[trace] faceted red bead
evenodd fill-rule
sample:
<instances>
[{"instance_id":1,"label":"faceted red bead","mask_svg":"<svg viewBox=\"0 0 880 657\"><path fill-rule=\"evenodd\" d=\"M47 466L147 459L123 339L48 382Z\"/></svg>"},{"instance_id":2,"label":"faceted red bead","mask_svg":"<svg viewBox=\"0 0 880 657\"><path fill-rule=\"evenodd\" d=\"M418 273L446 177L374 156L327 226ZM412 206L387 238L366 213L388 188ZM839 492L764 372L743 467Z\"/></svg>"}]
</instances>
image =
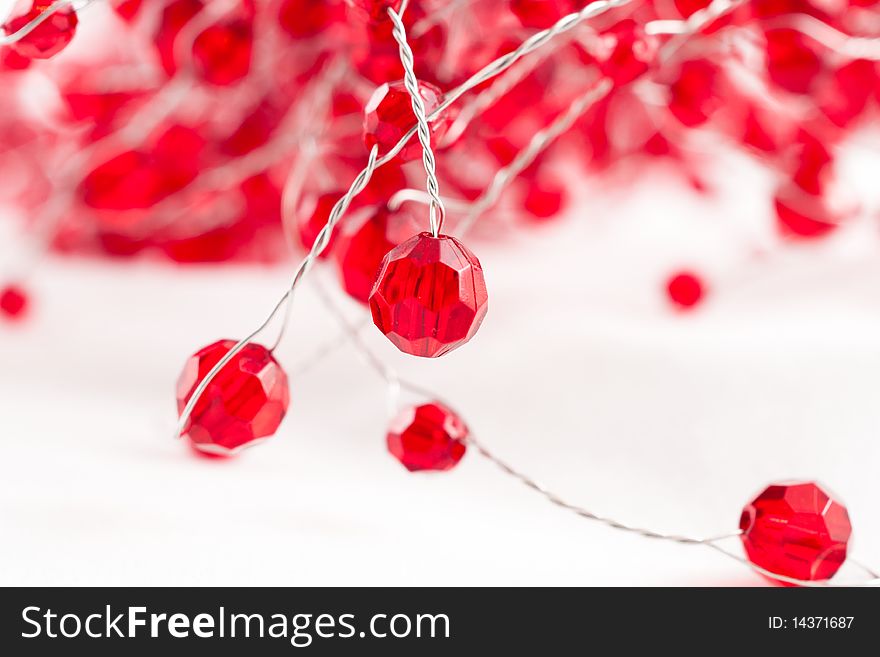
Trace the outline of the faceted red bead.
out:
<instances>
[{"instance_id":1,"label":"faceted red bead","mask_svg":"<svg viewBox=\"0 0 880 657\"><path fill-rule=\"evenodd\" d=\"M402 4L402 0L346 0L347 4L353 8L358 15L367 20L375 22L379 22L385 20L390 20L386 11L390 8L399 13Z\"/></svg>"},{"instance_id":2,"label":"faceted red bead","mask_svg":"<svg viewBox=\"0 0 880 657\"><path fill-rule=\"evenodd\" d=\"M24 289L20 286L16 284L10 284L0 289L0 310L8 319L18 319L24 316L29 303L28 296Z\"/></svg>"},{"instance_id":3,"label":"faceted red bead","mask_svg":"<svg viewBox=\"0 0 880 657\"><path fill-rule=\"evenodd\" d=\"M66 47L74 37L78 20L76 13L71 7L66 7L55 12L27 35L10 46L22 56L33 59L45 59L54 56ZM2 28L8 34L15 33L36 18L54 3L48 0L36 0L29 11L8 21Z\"/></svg>"},{"instance_id":4,"label":"faceted red bead","mask_svg":"<svg viewBox=\"0 0 880 657\"><path fill-rule=\"evenodd\" d=\"M342 285L346 292L358 301L367 303L384 257L416 229L416 220L407 210L393 213L385 206L377 208L352 231L348 226L341 246L337 251L339 268Z\"/></svg>"},{"instance_id":5,"label":"faceted red bead","mask_svg":"<svg viewBox=\"0 0 880 657\"><path fill-rule=\"evenodd\" d=\"M369 301L374 323L402 352L421 357L438 357L466 343L476 333L488 310L488 296L481 265L476 257L456 239L445 235L435 237L428 233L421 233L404 242L385 256Z\"/></svg>"},{"instance_id":6,"label":"faceted red bead","mask_svg":"<svg viewBox=\"0 0 880 657\"><path fill-rule=\"evenodd\" d=\"M823 580L831 578L845 561L851 528L847 510L814 483L796 483L784 485L771 485L743 510L740 521L741 537L747 556L753 564L773 573L804 581Z\"/></svg>"},{"instance_id":7,"label":"faceted red bead","mask_svg":"<svg viewBox=\"0 0 880 657\"><path fill-rule=\"evenodd\" d=\"M199 450L212 453L229 454L275 433L286 413L289 403L289 392L287 376L270 352L263 346L253 343L248 345L223 367L207 387L195 406L183 432ZM198 351L186 363L177 384L178 413L182 413L198 384L235 344L234 340L221 340Z\"/></svg>"},{"instance_id":8,"label":"faceted red bead","mask_svg":"<svg viewBox=\"0 0 880 657\"><path fill-rule=\"evenodd\" d=\"M701 300L704 292L702 282L698 276L689 272L680 272L670 278L667 284L667 292L670 300L677 306L683 309L691 308L698 304Z\"/></svg>"},{"instance_id":9,"label":"faceted red bead","mask_svg":"<svg viewBox=\"0 0 880 657\"><path fill-rule=\"evenodd\" d=\"M457 414L438 401L405 410L391 422L387 436L388 451L411 472L427 470L444 471L453 468L462 458L466 450L467 428Z\"/></svg>"},{"instance_id":10,"label":"faceted red bead","mask_svg":"<svg viewBox=\"0 0 880 657\"><path fill-rule=\"evenodd\" d=\"M289 35L297 38L313 36L325 30L335 23L341 23L345 21L345 6L341 0L283 0L279 9L279 21L282 28Z\"/></svg>"},{"instance_id":11,"label":"faceted red bead","mask_svg":"<svg viewBox=\"0 0 880 657\"><path fill-rule=\"evenodd\" d=\"M378 144L380 157L390 151L397 143L417 123L412 108L411 99L403 81L384 84L377 88L365 107L364 141L368 149ZM419 82L419 91L424 102L426 115L430 115L442 102L442 91L428 82ZM450 124L450 115L447 113L431 123L432 147L443 138ZM397 156L402 161L409 161L421 157L421 146L415 134Z\"/></svg>"},{"instance_id":12,"label":"faceted red bead","mask_svg":"<svg viewBox=\"0 0 880 657\"><path fill-rule=\"evenodd\" d=\"M193 55L195 68L200 77L207 82L219 86L228 86L245 78L249 72L253 48L253 29L250 21L245 19L237 19L224 23L210 26L198 35L193 44Z\"/></svg>"}]
</instances>

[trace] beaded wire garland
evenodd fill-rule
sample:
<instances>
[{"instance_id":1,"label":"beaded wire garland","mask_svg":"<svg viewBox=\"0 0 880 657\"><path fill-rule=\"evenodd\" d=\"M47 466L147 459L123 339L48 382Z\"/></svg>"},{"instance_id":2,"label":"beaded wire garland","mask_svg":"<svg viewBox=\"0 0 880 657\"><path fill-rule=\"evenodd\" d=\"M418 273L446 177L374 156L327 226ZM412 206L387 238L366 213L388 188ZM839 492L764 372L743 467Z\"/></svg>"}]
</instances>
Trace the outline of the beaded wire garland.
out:
<instances>
[{"instance_id":1,"label":"beaded wire garland","mask_svg":"<svg viewBox=\"0 0 880 657\"><path fill-rule=\"evenodd\" d=\"M201 157L207 141L200 132L171 120L197 86L234 87L268 75L254 66L269 11L252 0L169 0L149 10L136 0L112 3L123 20L151 20L158 25L155 43L169 79L113 129L113 117L61 169L53 192L36 203L35 245L77 250L84 236L65 225L69 208L81 202L99 214L133 213L171 258L185 259L214 228L182 238L174 233L180 218L206 204L215 214L232 187L243 195L248 225L271 183L263 173L298 151L277 197L286 238L296 233L307 250L286 290L263 321L242 340L221 340L194 353L178 380L178 431L202 451L229 456L273 436L289 405L288 376L273 355L291 319L294 293L327 250L340 251L342 287L354 298L369 305L374 323L402 352L436 358L470 341L486 315L489 297L480 261L461 240L513 189L524 195L523 206L537 218L558 212L560 194L550 189L539 165L559 139L579 125L591 139L593 165L612 155L599 134L610 120L608 100L626 95L640 81L647 96L664 84L666 108L682 129L704 126L719 109L721 90L752 93L738 109L738 123L720 122L720 131L789 172L773 199L781 232L809 240L831 233L848 215L831 203L832 144L880 92L880 46L873 36L859 34L877 2L858 0L837 11L794 0L789 5L744 0L644 3L634 0L510 0L509 12L530 35L520 41L503 43L499 56L475 58L479 65L465 75L446 76L446 90L422 77L443 64L453 34L437 33L443 22L460 12L494 16L482 3L461 1L348 0L349 11L339 2L288 0L270 4L284 33L302 41L360 20L368 38L349 53L363 79L378 84L365 105L363 144L368 158L347 189L308 194L310 167L327 155L317 142L352 115L352 98L336 95L352 63L327 54L293 84L297 102L281 112L269 97L220 146L229 162L207 166ZM846 554L852 527L845 507L814 482L772 484L743 509L738 530L722 537L692 538L633 527L565 501L491 452L444 399L402 379L363 342L360 325L346 319L317 281L320 300L345 329L346 336L387 384L393 417L387 436L388 451L411 472L453 469L470 448L555 505L613 528L651 538L712 548L774 580L793 585L827 586L846 560L865 572L858 584L878 583L880 576ZM517 126L519 141L501 142L500 166L476 189L441 166L434 152L475 147L468 135L480 121L510 123L522 106L522 91L541 90L543 65L566 46L577 52L565 98L534 121ZM27 11L6 21L0 39L3 67L15 72L61 53L74 37L82 10L98 0L60 0L53 3L33 2ZM698 305L706 289L698 274L682 270L668 279L669 300L683 309ZM16 277L0 293L0 307L8 317L21 316L29 301ZM104 251L144 247L129 234L109 232L103 218L96 233ZM92 118L119 110L110 99L73 93L81 112ZM679 157L673 141L657 129L639 147L646 153ZM749 68L747 53L758 36L765 40L767 73L764 79ZM810 108L778 106L768 84L813 103ZM420 158L426 181L424 192L407 186L412 173L401 168ZM399 408L402 389L425 400L418 406ZM278 329L269 349L254 341L275 324ZM726 54L726 71L704 51ZM267 123L284 127L274 139L264 134ZM461 198L441 194L441 180L454 188ZM739 537L745 557L724 543ZM359 226L346 225L347 215L364 214ZM449 210L455 217L450 233L442 233ZM822 117L807 124L802 116L818 110ZM427 206L426 219L412 207Z\"/></svg>"}]
</instances>

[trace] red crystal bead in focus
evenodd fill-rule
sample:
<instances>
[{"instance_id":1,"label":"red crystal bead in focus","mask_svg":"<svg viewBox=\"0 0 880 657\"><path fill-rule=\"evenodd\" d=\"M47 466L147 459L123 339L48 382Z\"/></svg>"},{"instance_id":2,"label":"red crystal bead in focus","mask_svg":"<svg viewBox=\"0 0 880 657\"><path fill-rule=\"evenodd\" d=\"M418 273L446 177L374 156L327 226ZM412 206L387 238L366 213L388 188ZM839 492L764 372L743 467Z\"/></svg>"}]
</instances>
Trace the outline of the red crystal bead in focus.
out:
<instances>
[{"instance_id":1,"label":"red crystal bead in focus","mask_svg":"<svg viewBox=\"0 0 880 657\"><path fill-rule=\"evenodd\" d=\"M10 284L0 289L0 311L6 317L10 319L19 319L23 317L27 310L29 301L28 296L24 289L20 286L16 284Z\"/></svg>"},{"instance_id":2,"label":"red crystal bead in focus","mask_svg":"<svg viewBox=\"0 0 880 657\"><path fill-rule=\"evenodd\" d=\"M453 468L461 459L466 451L467 427L457 414L439 402L432 402L405 410L392 421L387 436L388 451L411 472L427 470L444 471Z\"/></svg>"},{"instance_id":3,"label":"red crystal bead in focus","mask_svg":"<svg viewBox=\"0 0 880 657\"><path fill-rule=\"evenodd\" d=\"M667 284L667 293L670 300L677 306L682 309L688 309L694 307L702 300L704 293L703 285L701 279L693 273L687 272L680 272L670 278Z\"/></svg>"},{"instance_id":4,"label":"red crystal bead in focus","mask_svg":"<svg viewBox=\"0 0 880 657\"><path fill-rule=\"evenodd\" d=\"M402 3L402 0L346 0L347 4L351 7L364 19L374 22L379 22L383 20L388 20L387 10L390 8L399 14Z\"/></svg>"},{"instance_id":5,"label":"red crystal bead in focus","mask_svg":"<svg viewBox=\"0 0 880 657\"><path fill-rule=\"evenodd\" d=\"M347 231L337 252L339 254L338 263L342 285L346 292L356 300L367 303L384 257L407 236L412 234L416 224L415 219L406 211L392 212L385 207L378 207L353 230Z\"/></svg>"},{"instance_id":6,"label":"red crystal bead in focus","mask_svg":"<svg viewBox=\"0 0 880 657\"><path fill-rule=\"evenodd\" d=\"M229 455L275 433L286 413L289 403L288 377L270 352L263 346L253 343L248 345L225 365L210 383L196 404L183 432L198 450L211 453ZM178 380L177 389L178 413L182 413L195 389L208 373L235 345L234 340L221 340L198 351L187 362Z\"/></svg>"},{"instance_id":7,"label":"red crystal bead in focus","mask_svg":"<svg viewBox=\"0 0 880 657\"><path fill-rule=\"evenodd\" d=\"M76 13L71 7L64 7L51 15L28 34L16 42L11 44L11 48L24 57L32 59L46 59L55 55L65 48L74 37L78 20ZM11 34L21 29L48 9L54 3L44 0L34 2L29 11L8 21L3 27L6 34Z\"/></svg>"},{"instance_id":8,"label":"red crystal bead in focus","mask_svg":"<svg viewBox=\"0 0 880 657\"><path fill-rule=\"evenodd\" d=\"M192 50L195 67L198 74L204 81L217 86L227 86L235 83L246 77L250 69L253 46L253 32L251 22L245 19L236 19L226 23L213 25L202 31L194 41Z\"/></svg>"},{"instance_id":9,"label":"red crystal bead in focus","mask_svg":"<svg viewBox=\"0 0 880 657\"><path fill-rule=\"evenodd\" d=\"M416 125L416 119L412 108L410 96L402 80L384 84L377 88L365 107L364 142L368 149L378 144L380 157L388 153L411 128ZM419 91L424 103L426 115L430 115L442 103L442 91L428 82L419 82ZM431 123L432 146L443 138L450 125L450 116L448 112ZM397 156L402 161L409 161L421 156L421 145L414 135Z\"/></svg>"},{"instance_id":10,"label":"red crystal bead in focus","mask_svg":"<svg viewBox=\"0 0 880 657\"><path fill-rule=\"evenodd\" d=\"M488 296L481 265L475 255L453 237L442 235L436 237L426 232L410 238L385 256L369 301L374 323L398 349L409 354L422 357L438 357L464 344L475 335L488 310Z\"/></svg>"},{"instance_id":11,"label":"red crystal bead in focus","mask_svg":"<svg viewBox=\"0 0 880 657\"><path fill-rule=\"evenodd\" d=\"M747 556L752 563L772 573L804 581L831 579L845 561L851 526L846 508L834 500L815 483L796 483L783 485L771 485L743 509L740 521L741 537Z\"/></svg>"}]
</instances>

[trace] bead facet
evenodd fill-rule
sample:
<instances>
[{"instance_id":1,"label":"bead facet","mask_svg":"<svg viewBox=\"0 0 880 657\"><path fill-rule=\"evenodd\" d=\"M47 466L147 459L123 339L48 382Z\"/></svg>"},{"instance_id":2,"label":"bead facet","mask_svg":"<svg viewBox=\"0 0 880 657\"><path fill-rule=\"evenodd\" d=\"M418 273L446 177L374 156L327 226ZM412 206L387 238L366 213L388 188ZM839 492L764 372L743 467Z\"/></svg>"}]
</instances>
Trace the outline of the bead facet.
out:
<instances>
[{"instance_id":1,"label":"bead facet","mask_svg":"<svg viewBox=\"0 0 880 657\"><path fill-rule=\"evenodd\" d=\"M444 471L453 468L462 458L466 450L465 441L468 435L468 429L457 414L444 405L435 401L405 410L392 421L387 436L387 446L390 453L411 472L427 470Z\"/></svg>"},{"instance_id":2,"label":"bead facet","mask_svg":"<svg viewBox=\"0 0 880 657\"><path fill-rule=\"evenodd\" d=\"M442 235L436 237L426 232L410 238L385 256L369 301L374 323L402 352L421 357L438 357L464 344L475 335L488 309L488 297L481 265L475 255L453 237Z\"/></svg>"},{"instance_id":3,"label":"bead facet","mask_svg":"<svg viewBox=\"0 0 880 657\"><path fill-rule=\"evenodd\" d=\"M76 13L71 7L65 7L53 13L28 34L16 42L11 44L11 48L24 57L32 59L46 59L55 55L65 48L74 37L78 20ZM21 29L38 17L54 3L48 0L36 0L28 12L8 21L2 28L6 34L11 34Z\"/></svg>"},{"instance_id":4,"label":"bead facet","mask_svg":"<svg viewBox=\"0 0 880 657\"><path fill-rule=\"evenodd\" d=\"M287 376L270 352L263 346L252 343L247 345L218 372L195 405L183 431L197 449L211 453L229 455L275 433L286 413L289 403L289 392ZM198 385L215 365L232 349L236 342L232 340L221 340L198 351L187 362L178 380L177 389L178 414L182 412Z\"/></svg>"},{"instance_id":5,"label":"bead facet","mask_svg":"<svg viewBox=\"0 0 880 657\"><path fill-rule=\"evenodd\" d=\"M409 130L416 125L416 118L412 108L411 99L403 81L384 84L377 88L369 100L365 108L364 141L368 149L378 144L380 157L388 153ZM442 91L428 82L419 82L419 91L424 103L426 115L430 115L442 103ZM421 154L421 145L414 135L397 156L402 162L418 158ZM442 139L449 127L448 115L440 117L430 124L431 128L432 141Z\"/></svg>"},{"instance_id":6,"label":"bead facet","mask_svg":"<svg viewBox=\"0 0 880 657\"><path fill-rule=\"evenodd\" d=\"M851 526L847 510L814 483L792 483L794 484L771 485L743 510L740 521L741 537L747 556L752 563L772 573L804 581L826 580L834 575L846 559L848 542L851 534Z\"/></svg>"}]
</instances>

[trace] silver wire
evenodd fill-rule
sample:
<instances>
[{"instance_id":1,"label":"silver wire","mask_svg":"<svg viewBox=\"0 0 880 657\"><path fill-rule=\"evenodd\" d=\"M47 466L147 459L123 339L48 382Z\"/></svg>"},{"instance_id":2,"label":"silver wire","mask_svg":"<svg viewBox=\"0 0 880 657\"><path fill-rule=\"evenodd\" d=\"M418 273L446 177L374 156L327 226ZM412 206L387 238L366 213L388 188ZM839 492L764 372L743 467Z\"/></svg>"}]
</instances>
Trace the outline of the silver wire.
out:
<instances>
[{"instance_id":1,"label":"silver wire","mask_svg":"<svg viewBox=\"0 0 880 657\"><path fill-rule=\"evenodd\" d=\"M179 418L175 438L180 437L196 404L209 384L223 367L269 325L282 307L286 305L285 317L279 334L272 347L273 351L279 346L289 322L291 304L289 302L297 285L312 266L317 256L326 248L333 227L341 217L355 196L363 190L375 170L394 159L418 130L414 125L384 156L377 158L377 148L373 147L366 167L358 174L348 191L337 203L331 212L327 223L319 233L310 252L300 264L290 285L261 324L246 337L240 340L206 375L196 387ZM444 101L426 119L431 122L468 91L506 70L522 57L545 44L556 36L568 31L581 22L602 14L611 9L628 4L635 0L598 0L586 8L562 18L552 27L534 34L523 42L518 48L495 60L444 97Z\"/></svg>"},{"instance_id":2,"label":"silver wire","mask_svg":"<svg viewBox=\"0 0 880 657\"><path fill-rule=\"evenodd\" d=\"M393 24L392 34L398 45L400 58L404 71L404 84L410 96L412 108L416 119L417 135L422 148L422 158L427 180L427 191L431 199L429 210L431 232L435 237L439 236L445 216L445 209L439 193L439 182L436 175L436 165L431 143L430 127L414 70L414 57L411 49L407 42L406 30L401 18L390 6L387 12Z\"/></svg>"},{"instance_id":3,"label":"silver wire","mask_svg":"<svg viewBox=\"0 0 880 657\"><path fill-rule=\"evenodd\" d=\"M13 44L26 37L50 17L61 10L70 6L76 11L80 11L97 0L58 0L51 5L29 22L13 33L5 35L0 35L0 46L5 46Z\"/></svg>"},{"instance_id":4,"label":"silver wire","mask_svg":"<svg viewBox=\"0 0 880 657\"><path fill-rule=\"evenodd\" d=\"M591 88L579 97L547 127L535 133L529 143L508 165L497 171L489 186L471 206L469 211L456 228L456 232L460 235L470 230L476 219L498 202L505 188L560 136L569 130L575 121L588 109L608 94L614 86L608 78L602 78Z\"/></svg>"}]
</instances>

